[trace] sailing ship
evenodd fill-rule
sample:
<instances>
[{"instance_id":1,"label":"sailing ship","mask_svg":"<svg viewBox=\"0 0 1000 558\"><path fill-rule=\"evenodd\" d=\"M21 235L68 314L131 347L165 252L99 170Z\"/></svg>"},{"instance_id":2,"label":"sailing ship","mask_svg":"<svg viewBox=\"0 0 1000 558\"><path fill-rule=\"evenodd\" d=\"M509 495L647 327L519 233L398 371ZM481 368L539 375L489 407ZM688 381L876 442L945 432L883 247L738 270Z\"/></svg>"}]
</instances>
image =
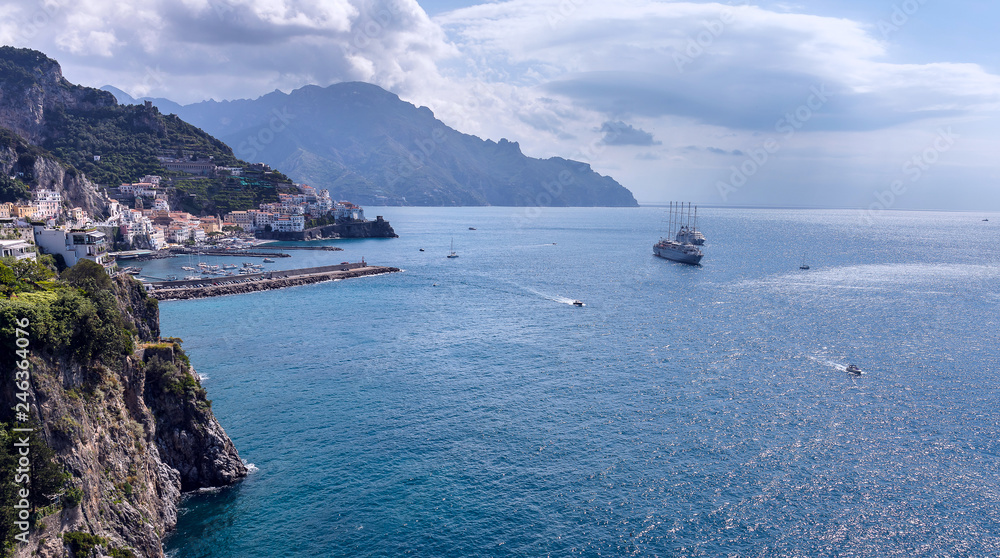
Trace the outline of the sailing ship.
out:
<instances>
[{"instance_id":1,"label":"sailing ship","mask_svg":"<svg viewBox=\"0 0 1000 558\"><path fill-rule=\"evenodd\" d=\"M671 202L669 212L668 231L672 231L677 227L678 231L674 238L664 237L653 246L655 255L670 260L693 265L699 264L703 256L702 252L694 243L692 233L697 231L696 226L691 223L691 204L687 203L686 209L683 202Z\"/></svg>"},{"instance_id":2,"label":"sailing ship","mask_svg":"<svg viewBox=\"0 0 1000 558\"><path fill-rule=\"evenodd\" d=\"M452 237L451 244L451 251L447 258L455 258L459 257L457 253L454 250L454 242Z\"/></svg>"}]
</instances>

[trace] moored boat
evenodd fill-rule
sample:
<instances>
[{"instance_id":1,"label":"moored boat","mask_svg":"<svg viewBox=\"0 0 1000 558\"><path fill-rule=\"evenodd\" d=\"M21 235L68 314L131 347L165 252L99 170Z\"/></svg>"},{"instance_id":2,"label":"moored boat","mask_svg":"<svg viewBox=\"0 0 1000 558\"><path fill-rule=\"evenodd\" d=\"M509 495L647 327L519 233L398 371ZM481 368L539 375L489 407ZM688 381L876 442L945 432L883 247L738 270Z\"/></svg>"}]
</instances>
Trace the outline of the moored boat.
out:
<instances>
[{"instance_id":1,"label":"moored boat","mask_svg":"<svg viewBox=\"0 0 1000 558\"><path fill-rule=\"evenodd\" d=\"M691 241L696 230L691 221L692 214L690 202L685 209L683 202L676 204L671 201L669 213L668 231L674 231L676 226L678 231L674 238L664 237L652 247L656 256L686 264L698 265L703 257L701 250Z\"/></svg>"},{"instance_id":2,"label":"moored boat","mask_svg":"<svg viewBox=\"0 0 1000 558\"><path fill-rule=\"evenodd\" d=\"M690 244L682 244L673 240L664 238L654 245L654 255L670 260L693 265L698 265L703 257L701 250Z\"/></svg>"}]
</instances>

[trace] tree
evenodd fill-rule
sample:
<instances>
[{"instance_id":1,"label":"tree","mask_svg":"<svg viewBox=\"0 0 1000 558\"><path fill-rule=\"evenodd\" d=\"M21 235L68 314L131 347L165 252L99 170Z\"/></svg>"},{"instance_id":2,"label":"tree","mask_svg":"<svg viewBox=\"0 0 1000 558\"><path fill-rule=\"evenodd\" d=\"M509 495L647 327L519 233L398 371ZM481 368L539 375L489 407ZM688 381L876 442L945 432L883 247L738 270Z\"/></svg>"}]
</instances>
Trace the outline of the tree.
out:
<instances>
[{"instance_id":1,"label":"tree","mask_svg":"<svg viewBox=\"0 0 1000 558\"><path fill-rule=\"evenodd\" d=\"M20 180L16 178L11 178L4 173L0 173L0 203L13 202L29 198L30 194L29 187Z\"/></svg>"},{"instance_id":2,"label":"tree","mask_svg":"<svg viewBox=\"0 0 1000 558\"><path fill-rule=\"evenodd\" d=\"M61 274L61 278L73 286L78 287L89 293L94 293L100 290L112 289L112 281L102 266L91 260L84 259L79 261L76 265L66 270Z\"/></svg>"}]
</instances>

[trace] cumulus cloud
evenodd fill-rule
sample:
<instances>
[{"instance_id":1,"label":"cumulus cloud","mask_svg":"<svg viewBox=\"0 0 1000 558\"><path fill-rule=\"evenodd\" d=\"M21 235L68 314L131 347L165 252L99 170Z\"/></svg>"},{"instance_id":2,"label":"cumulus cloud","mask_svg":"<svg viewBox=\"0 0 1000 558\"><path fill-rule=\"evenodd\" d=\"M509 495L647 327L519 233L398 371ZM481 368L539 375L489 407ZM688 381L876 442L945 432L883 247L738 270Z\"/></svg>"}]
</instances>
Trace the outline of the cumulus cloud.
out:
<instances>
[{"instance_id":1,"label":"cumulus cloud","mask_svg":"<svg viewBox=\"0 0 1000 558\"><path fill-rule=\"evenodd\" d=\"M676 182L712 183L730 170L727 158L744 156L770 136L783 140L767 171L775 176L816 175L802 169L823 160L833 170L855 164L854 175L881 183L888 161L924 148L913 132L943 122L994 119L1000 106L1000 78L976 64L945 61L894 63L887 40L872 23L802 13L810 8L785 4L775 8L692 1L626 0L611 3L576 0L499 0L428 17L415 0L88 0L8 0L0 5L0 42L39 49L61 62L69 80L95 86L112 84L135 96L162 96L179 102L256 97L270 91L356 80L377 84L418 105L428 106L446 123L462 131L494 139L517 138L526 154L578 158L640 191L648 177L676 173ZM992 141L981 152L994 153Z\"/></svg>"},{"instance_id":2,"label":"cumulus cloud","mask_svg":"<svg viewBox=\"0 0 1000 558\"><path fill-rule=\"evenodd\" d=\"M750 130L771 130L783 114L808 102L817 86L831 93L823 103L823 116L811 122L814 129L859 130L884 128L915 120L1000 107L1000 78L973 64L892 64L879 60L886 55L884 42L873 36L867 26L850 20L765 10L754 6L730 6L714 3L636 1L612 4L513 0L454 11L438 19L461 49L509 68L537 68L538 86L551 95L570 99L582 106L608 115L681 116L703 124Z\"/></svg>"},{"instance_id":3,"label":"cumulus cloud","mask_svg":"<svg viewBox=\"0 0 1000 558\"><path fill-rule=\"evenodd\" d=\"M42 5L30 0L15 0L5 4L0 36L4 43L39 49L62 63L71 79L98 86L109 82L135 95L152 94L188 103L209 98L249 98L277 88L286 90L306 85L356 80L374 83L404 95L439 80L437 64L457 54L438 25L433 23L414 0L188 0L169 2L165 0L140 0L125 3L107 0L72 3L67 0L50 0Z\"/></svg>"}]
</instances>

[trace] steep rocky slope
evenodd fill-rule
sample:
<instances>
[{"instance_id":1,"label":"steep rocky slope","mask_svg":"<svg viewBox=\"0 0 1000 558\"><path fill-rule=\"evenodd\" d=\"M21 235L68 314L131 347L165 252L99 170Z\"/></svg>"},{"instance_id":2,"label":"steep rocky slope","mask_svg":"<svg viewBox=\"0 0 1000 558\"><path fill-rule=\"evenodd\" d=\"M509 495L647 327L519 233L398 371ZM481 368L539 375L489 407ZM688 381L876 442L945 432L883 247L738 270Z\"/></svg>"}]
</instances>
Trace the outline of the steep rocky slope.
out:
<instances>
[{"instance_id":1,"label":"steep rocky slope","mask_svg":"<svg viewBox=\"0 0 1000 558\"><path fill-rule=\"evenodd\" d=\"M209 400L177 339L159 339L158 306L132 278L118 278L109 290L113 297L112 303L98 304L108 296L93 288L85 295L97 306L96 317L82 310L88 321L75 321L77 331L96 320L119 327L132 340L121 350L109 351L96 346L88 359L80 357L83 344L76 340L62 347L52 342L53 331L32 331L31 405L41 440L54 451L55 460L69 476L54 504L37 510L29 544L19 544L15 556L70 557L77 539L96 541L97 550L114 556L163 557L161 539L177 522L177 508L182 491L231 485L248 473L230 439L213 416ZM57 330L68 309L86 304L79 294L25 293L15 299L0 301L0 332L5 350L11 349L12 322L26 317L40 329ZM4 362L1 420L12 425L15 402L13 368Z\"/></svg>"}]
</instances>

